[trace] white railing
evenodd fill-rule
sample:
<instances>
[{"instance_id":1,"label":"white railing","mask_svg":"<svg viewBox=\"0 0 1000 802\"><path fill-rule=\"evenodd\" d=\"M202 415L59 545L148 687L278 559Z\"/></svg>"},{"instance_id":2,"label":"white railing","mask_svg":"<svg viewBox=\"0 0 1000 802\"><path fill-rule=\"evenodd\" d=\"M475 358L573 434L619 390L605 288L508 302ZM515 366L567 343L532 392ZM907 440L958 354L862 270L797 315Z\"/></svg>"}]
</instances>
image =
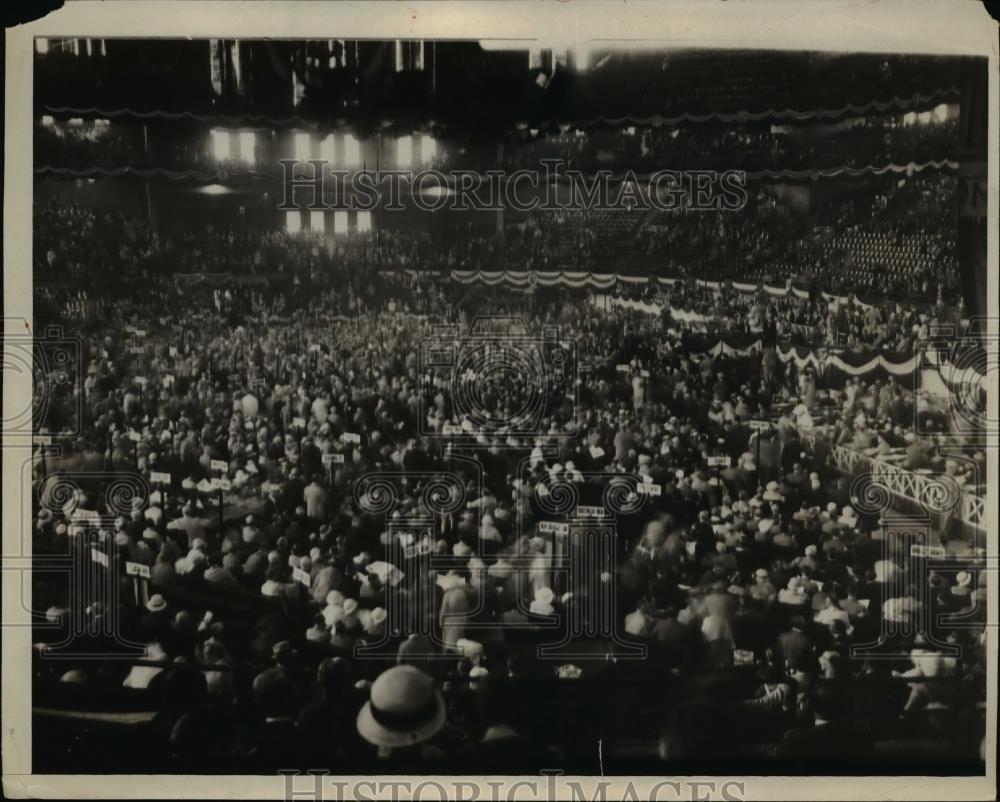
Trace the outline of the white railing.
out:
<instances>
[{"instance_id":1,"label":"white railing","mask_svg":"<svg viewBox=\"0 0 1000 802\"><path fill-rule=\"evenodd\" d=\"M844 473L853 474L866 467L870 473L873 481L885 488L892 495L915 503L932 513L953 513L967 524L982 530L986 529L986 502L985 498L963 490L949 477L938 474L919 474L882 460L868 456L840 445L831 446L829 464ZM800 437L811 446L815 448L816 434L801 432Z\"/></svg>"}]
</instances>

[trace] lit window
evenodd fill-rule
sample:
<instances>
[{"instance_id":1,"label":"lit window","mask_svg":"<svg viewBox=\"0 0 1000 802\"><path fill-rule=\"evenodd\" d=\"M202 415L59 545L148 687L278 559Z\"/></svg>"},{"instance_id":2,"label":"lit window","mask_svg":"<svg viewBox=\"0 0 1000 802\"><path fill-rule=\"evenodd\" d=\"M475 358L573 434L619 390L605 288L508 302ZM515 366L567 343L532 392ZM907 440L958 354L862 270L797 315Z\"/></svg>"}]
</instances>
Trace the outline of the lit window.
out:
<instances>
[{"instance_id":1,"label":"lit window","mask_svg":"<svg viewBox=\"0 0 1000 802\"><path fill-rule=\"evenodd\" d=\"M409 168L412 164L412 136L401 137L397 141L397 168Z\"/></svg>"},{"instance_id":2,"label":"lit window","mask_svg":"<svg viewBox=\"0 0 1000 802\"><path fill-rule=\"evenodd\" d=\"M50 115L42 115L41 122L42 126L50 127L54 127L54 118Z\"/></svg>"},{"instance_id":3,"label":"lit window","mask_svg":"<svg viewBox=\"0 0 1000 802\"><path fill-rule=\"evenodd\" d=\"M251 131L244 131L239 133L239 148L241 160L250 165L255 164L255 134Z\"/></svg>"},{"instance_id":4,"label":"lit window","mask_svg":"<svg viewBox=\"0 0 1000 802\"><path fill-rule=\"evenodd\" d=\"M310 231L322 233L325 229L325 218L323 210L314 210L310 212Z\"/></svg>"},{"instance_id":5,"label":"lit window","mask_svg":"<svg viewBox=\"0 0 1000 802\"><path fill-rule=\"evenodd\" d=\"M329 164L333 164L336 162L335 151L335 142L333 134L329 134L320 141L320 158Z\"/></svg>"},{"instance_id":6,"label":"lit window","mask_svg":"<svg viewBox=\"0 0 1000 802\"><path fill-rule=\"evenodd\" d=\"M99 55L103 57L106 56L106 45L104 39L98 40L99 44Z\"/></svg>"},{"instance_id":7,"label":"lit window","mask_svg":"<svg viewBox=\"0 0 1000 802\"><path fill-rule=\"evenodd\" d=\"M238 40L232 43L231 55L231 59L233 67L233 74L235 82L235 86L237 91L241 90L242 77L239 44Z\"/></svg>"},{"instance_id":8,"label":"lit window","mask_svg":"<svg viewBox=\"0 0 1000 802\"><path fill-rule=\"evenodd\" d=\"M349 168L359 167L361 164L361 153L359 140L351 134L346 134L344 139L345 145L345 166Z\"/></svg>"},{"instance_id":9,"label":"lit window","mask_svg":"<svg viewBox=\"0 0 1000 802\"><path fill-rule=\"evenodd\" d=\"M424 70L424 42L420 41L414 45L414 69L419 70Z\"/></svg>"},{"instance_id":10,"label":"lit window","mask_svg":"<svg viewBox=\"0 0 1000 802\"><path fill-rule=\"evenodd\" d=\"M296 234L300 232L301 228L301 216L299 210L287 210L286 215L285 226L287 231L292 234Z\"/></svg>"},{"instance_id":11,"label":"lit window","mask_svg":"<svg viewBox=\"0 0 1000 802\"><path fill-rule=\"evenodd\" d=\"M84 39L85 44L86 54L88 57L93 55L92 39Z\"/></svg>"},{"instance_id":12,"label":"lit window","mask_svg":"<svg viewBox=\"0 0 1000 802\"><path fill-rule=\"evenodd\" d=\"M370 211L360 211L357 213L356 226L356 231L359 233L365 233L370 231L372 227L372 215Z\"/></svg>"},{"instance_id":13,"label":"lit window","mask_svg":"<svg viewBox=\"0 0 1000 802\"><path fill-rule=\"evenodd\" d=\"M80 55L80 39L71 39L70 42L70 47L73 53L73 55L78 56Z\"/></svg>"},{"instance_id":14,"label":"lit window","mask_svg":"<svg viewBox=\"0 0 1000 802\"><path fill-rule=\"evenodd\" d=\"M340 210L334 212L334 235L340 235L348 233L348 215L347 211Z\"/></svg>"},{"instance_id":15,"label":"lit window","mask_svg":"<svg viewBox=\"0 0 1000 802\"><path fill-rule=\"evenodd\" d=\"M294 133L294 158L298 161L307 161L311 158L310 138L308 133L302 132Z\"/></svg>"},{"instance_id":16,"label":"lit window","mask_svg":"<svg viewBox=\"0 0 1000 802\"><path fill-rule=\"evenodd\" d=\"M35 44L35 49L36 53L41 54L47 54L49 51L49 40L45 38L37 38L34 40Z\"/></svg>"},{"instance_id":17,"label":"lit window","mask_svg":"<svg viewBox=\"0 0 1000 802\"><path fill-rule=\"evenodd\" d=\"M224 129L213 129L211 132L213 153L216 161L225 161L229 159L231 154L230 141L230 134L228 130Z\"/></svg>"},{"instance_id":18,"label":"lit window","mask_svg":"<svg viewBox=\"0 0 1000 802\"><path fill-rule=\"evenodd\" d=\"M68 125L75 127L83 127L83 118L70 118L68 121Z\"/></svg>"},{"instance_id":19,"label":"lit window","mask_svg":"<svg viewBox=\"0 0 1000 802\"><path fill-rule=\"evenodd\" d=\"M306 91L305 84L300 81L297 74L293 71L292 77L293 91L293 102L294 106L298 107L304 98Z\"/></svg>"},{"instance_id":20,"label":"lit window","mask_svg":"<svg viewBox=\"0 0 1000 802\"><path fill-rule=\"evenodd\" d=\"M437 153L437 145L436 141L432 136L424 135L421 139L422 161L426 164L432 162Z\"/></svg>"},{"instance_id":21,"label":"lit window","mask_svg":"<svg viewBox=\"0 0 1000 802\"><path fill-rule=\"evenodd\" d=\"M220 40L213 39L209 41L210 57L210 73L213 90L216 95L221 95L222 91L222 45Z\"/></svg>"},{"instance_id":22,"label":"lit window","mask_svg":"<svg viewBox=\"0 0 1000 802\"><path fill-rule=\"evenodd\" d=\"M395 45L395 66L396 72L402 72L404 69L404 44L401 40L396 40Z\"/></svg>"}]
</instances>

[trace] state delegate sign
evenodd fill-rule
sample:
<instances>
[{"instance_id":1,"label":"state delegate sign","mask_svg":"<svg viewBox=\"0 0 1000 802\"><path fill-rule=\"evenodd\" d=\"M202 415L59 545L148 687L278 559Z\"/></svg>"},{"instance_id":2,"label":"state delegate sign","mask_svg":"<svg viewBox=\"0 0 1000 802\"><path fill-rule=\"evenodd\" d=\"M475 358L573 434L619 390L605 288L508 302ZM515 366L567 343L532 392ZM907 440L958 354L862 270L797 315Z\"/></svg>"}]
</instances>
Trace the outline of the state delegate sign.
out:
<instances>
[{"instance_id":1,"label":"state delegate sign","mask_svg":"<svg viewBox=\"0 0 1000 802\"><path fill-rule=\"evenodd\" d=\"M710 467L729 467L731 464L731 458L728 456L711 456L707 458L707 465Z\"/></svg>"},{"instance_id":2,"label":"state delegate sign","mask_svg":"<svg viewBox=\"0 0 1000 802\"><path fill-rule=\"evenodd\" d=\"M588 518L602 518L607 517L608 514L604 507L598 506L578 505L575 511L577 517Z\"/></svg>"},{"instance_id":3,"label":"state delegate sign","mask_svg":"<svg viewBox=\"0 0 1000 802\"><path fill-rule=\"evenodd\" d=\"M322 455L322 460L323 464L328 466L332 464L340 464L344 463L344 455L339 453L328 453Z\"/></svg>"},{"instance_id":4,"label":"state delegate sign","mask_svg":"<svg viewBox=\"0 0 1000 802\"><path fill-rule=\"evenodd\" d=\"M641 493L649 496L658 497L662 495L662 487L658 484L647 482L644 482L637 484L636 489L637 493Z\"/></svg>"},{"instance_id":5,"label":"state delegate sign","mask_svg":"<svg viewBox=\"0 0 1000 802\"><path fill-rule=\"evenodd\" d=\"M211 462L211 469L221 471L228 471L229 465L226 461L222 460L217 460L213 459Z\"/></svg>"},{"instance_id":6,"label":"state delegate sign","mask_svg":"<svg viewBox=\"0 0 1000 802\"><path fill-rule=\"evenodd\" d=\"M150 471L150 481L159 484L170 484L172 480L171 478L171 474L166 472Z\"/></svg>"},{"instance_id":7,"label":"state delegate sign","mask_svg":"<svg viewBox=\"0 0 1000 802\"><path fill-rule=\"evenodd\" d=\"M146 578L150 578L150 567L141 563L126 561L125 566L125 571L126 575L136 576Z\"/></svg>"},{"instance_id":8,"label":"state delegate sign","mask_svg":"<svg viewBox=\"0 0 1000 802\"><path fill-rule=\"evenodd\" d=\"M543 521L538 523L538 529L539 533L544 533L564 535L569 535L569 524L560 522L548 521Z\"/></svg>"}]
</instances>

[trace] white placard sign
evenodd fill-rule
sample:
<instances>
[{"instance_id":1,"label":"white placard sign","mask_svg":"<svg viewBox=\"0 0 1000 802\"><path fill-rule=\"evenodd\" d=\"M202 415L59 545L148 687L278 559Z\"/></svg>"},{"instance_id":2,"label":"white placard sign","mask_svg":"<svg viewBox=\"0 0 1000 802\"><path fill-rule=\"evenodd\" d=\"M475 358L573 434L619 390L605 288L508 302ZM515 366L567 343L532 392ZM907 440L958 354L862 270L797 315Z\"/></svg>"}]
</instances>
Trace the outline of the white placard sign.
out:
<instances>
[{"instance_id":1,"label":"white placard sign","mask_svg":"<svg viewBox=\"0 0 1000 802\"><path fill-rule=\"evenodd\" d=\"M568 535L569 531L569 524L560 522L548 521L543 521L538 523L538 529L539 533L553 533L561 535Z\"/></svg>"},{"instance_id":2,"label":"white placard sign","mask_svg":"<svg viewBox=\"0 0 1000 802\"><path fill-rule=\"evenodd\" d=\"M126 575L136 576L146 578L150 578L150 567L141 563L126 561L125 566Z\"/></svg>"}]
</instances>

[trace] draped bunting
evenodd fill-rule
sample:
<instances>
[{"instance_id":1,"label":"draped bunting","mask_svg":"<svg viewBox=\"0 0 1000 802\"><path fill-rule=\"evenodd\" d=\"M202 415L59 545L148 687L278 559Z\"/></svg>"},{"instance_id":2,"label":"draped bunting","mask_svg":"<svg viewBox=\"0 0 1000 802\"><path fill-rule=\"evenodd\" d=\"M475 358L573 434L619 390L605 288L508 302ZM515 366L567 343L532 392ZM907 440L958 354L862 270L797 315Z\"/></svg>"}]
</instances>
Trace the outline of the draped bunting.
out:
<instances>
[{"instance_id":1,"label":"draped bunting","mask_svg":"<svg viewBox=\"0 0 1000 802\"><path fill-rule=\"evenodd\" d=\"M649 278L641 276L625 276L577 271L491 271L453 270L450 274L451 278L464 284L481 283L493 286L503 284L517 288L526 288L530 286L610 289L619 281L631 283L648 283Z\"/></svg>"},{"instance_id":2,"label":"draped bunting","mask_svg":"<svg viewBox=\"0 0 1000 802\"><path fill-rule=\"evenodd\" d=\"M920 365L920 355L885 352L869 352L847 352L829 355L826 362L828 366L852 376L864 375L880 368L896 378L912 374Z\"/></svg>"},{"instance_id":3,"label":"draped bunting","mask_svg":"<svg viewBox=\"0 0 1000 802\"><path fill-rule=\"evenodd\" d=\"M959 366L943 359L937 350L932 349L926 352L926 364L935 367L942 380L952 392L958 392L970 385L977 386L984 392L988 392L988 378L973 365L961 359L958 360L964 363Z\"/></svg>"},{"instance_id":4,"label":"draped bunting","mask_svg":"<svg viewBox=\"0 0 1000 802\"><path fill-rule=\"evenodd\" d=\"M722 355L731 356L748 356L762 349L762 340L748 335L727 334L725 335L692 335L684 338L684 343L687 353L692 356L718 356Z\"/></svg>"},{"instance_id":5,"label":"draped bunting","mask_svg":"<svg viewBox=\"0 0 1000 802\"><path fill-rule=\"evenodd\" d=\"M756 171L745 171L746 177L752 180L764 178L792 180L830 178L846 175L851 177L905 173L909 175L922 172L929 169L938 170L945 168L958 171L959 162L947 159L940 159L920 163L910 162L903 164L890 163L881 166L871 165L860 167L841 166L823 169L768 169Z\"/></svg>"},{"instance_id":6,"label":"draped bunting","mask_svg":"<svg viewBox=\"0 0 1000 802\"><path fill-rule=\"evenodd\" d=\"M142 120L161 119L174 121L181 120L239 125L252 124L275 126L309 126L313 123L298 115L281 118L274 118L263 115L226 115L216 114L200 115L189 111L171 112L156 109L144 112L126 108L107 110L95 107L81 108L49 106L42 105L43 110L49 114L84 118L95 117L106 118L131 117Z\"/></svg>"},{"instance_id":7,"label":"draped bunting","mask_svg":"<svg viewBox=\"0 0 1000 802\"><path fill-rule=\"evenodd\" d=\"M822 108L806 110L784 109L767 109L755 112L744 110L733 112L684 113L672 116L654 115L648 116L598 117L574 123L564 120L558 122L578 127L637 125L659 126L695 122L739 122L769 120L786 120L803 121L819 119L830 120L848 116L861 116L871 112L902 111L939 102L960 95L957 87L947 87L925 94L918 93L906 98L895 97L885 101L873 101L859 105L848 103L838 108L828 109ZM259 115L199 115L189 111L173 112L154 110L143 112L125 108L105 110L94 107L82 108L43 106L44 113L77 117L96 116L110 118L128 116L144 120L159 118L171 120L187 119L237 125L249 123L274 126L288 125L309 126L311 122L299 116L276 118Z\"/></svg>"},{"instance_id":8,"label":"draped bunting","mask_svg":"<svg viewBox=\"0 0 1000 802\"><path fill-rule=\"evenodd\" d=\"M606 273L592 273L580 271L496 271L452 270L449 276L454 280L467 284L480 283L492 286L502 284L521 289L537 286L572 288L612 289L617 283L640 285L654 282L665 289L671 287L681 279ZM765 283L754 283L731 281L714 281L695 279L694 285L715 290L730 289L745 294L763 293L771 297L785 298L791 295L800 299L808 299L809 291L801 286L796 286L789 282L782 286ZM839 296L823 291L820 296L829 303L853 304L866 309L872 306L859 298L856 294L849 296ZM640 308L650 314L660 314L663 310L662 305L652 304L640 305L631 308ZM684 313L679 310L670 310L675 317ZM417 275L417 271L406 271L408 275ZM702 323L705 319L699 316L698 321Z\"/></svg>"},{"instance_id":9,"label":"draped bunting","mask_svg":"<svg viewBox=\"0 0 1000 802\"><path fill-rule=\"evenodd\" d=\"M173 275L177 282L187 284L191 286L205 286L220 287L230 283L233 278L232 272L221 272L219 273L178 273Z\"/></svg>"},{"instance_id":10,"label":"draped bunting","mask_svg":"<svg viewBox=\"0 0 1000 802\"><path fill-rule=\"evenodd\" d=\"M832 369L851 376L861 376L880 369L897 378L910 375L919 368L921 361L921 354L870 351L844 352L822 354L808 347L787 345L778 347L777 351L778 357L783 363L794 362L799 370L809 365L818 371Z\"/></svg>"},{"instance_id":11,"label":"draped bunting","mask_svg":"<svg viewBox=\"0 0 1000 802\"><path fill-rule=\"evenodd\" d=\"M94 167L79 169L43 165L34 168L34 173L42 175L72 176L77 178L98 176L109 177L133 176L144 178L162 177L174 180L224 181L233 176L233 172L224 170L202 171L193 169L175 170L160 167L142 168L127 166L115 168ZM268 174L252 170L238 172L239 177L250 178L268 177Z\"/></svg>"},{"instance_id":12,"label":"draped bunting","mask_svg":"<svg viewBox=\"0 0 1000 802\"><path fill-rule=\"evenodd\" d=\"M810 348L805 346L792 346L777 347L777 354L779 359L784 363L794 361L798 369L803 369L807 366L812 366L815 370L819 371L821 366L820 360L816 353Z\"/></svg>"},{"instance_id":13,"label":"draped bunting","mask_svg":"<svg viewBox=\"0 0 1000 802\"><path fill-rule=\"evenodd\" d=\"M159 167L142 168L129 166L110 168L96 166L79 169L44 165L34 167L34 173L79 177L118 177L128 175L139 177L163 177L175 180L225 181L232 176L258 178L266 177L275 178L281 177L277 170L266 172L246 169L201 171L193 169L175 170ZM809 180L838 177L844 175L855 177L869 175L883 175L889 173L904 173L911 175L927 170L958 169L958 162L946 159L919 163L911 162L904 164L868 165L856 168L845 165L823 169L768 169L744 172L748 179ZM609 181L613 183L635 179L641 181L647 180L650 176L621 174L609 176ZM570 181L563 175L560 180Z\"/></svg>"},{"instance_id":14,"label":"draped bunting","mask_svg":"<svg viewBox=\"0 0 1000 802\"><path fill-rule=\"evenodd\" d=\"M762 286L762 291L771 296L786 297L789 291L789 286L781 287L764 283Z\"/></svg>"}]
</instances>

